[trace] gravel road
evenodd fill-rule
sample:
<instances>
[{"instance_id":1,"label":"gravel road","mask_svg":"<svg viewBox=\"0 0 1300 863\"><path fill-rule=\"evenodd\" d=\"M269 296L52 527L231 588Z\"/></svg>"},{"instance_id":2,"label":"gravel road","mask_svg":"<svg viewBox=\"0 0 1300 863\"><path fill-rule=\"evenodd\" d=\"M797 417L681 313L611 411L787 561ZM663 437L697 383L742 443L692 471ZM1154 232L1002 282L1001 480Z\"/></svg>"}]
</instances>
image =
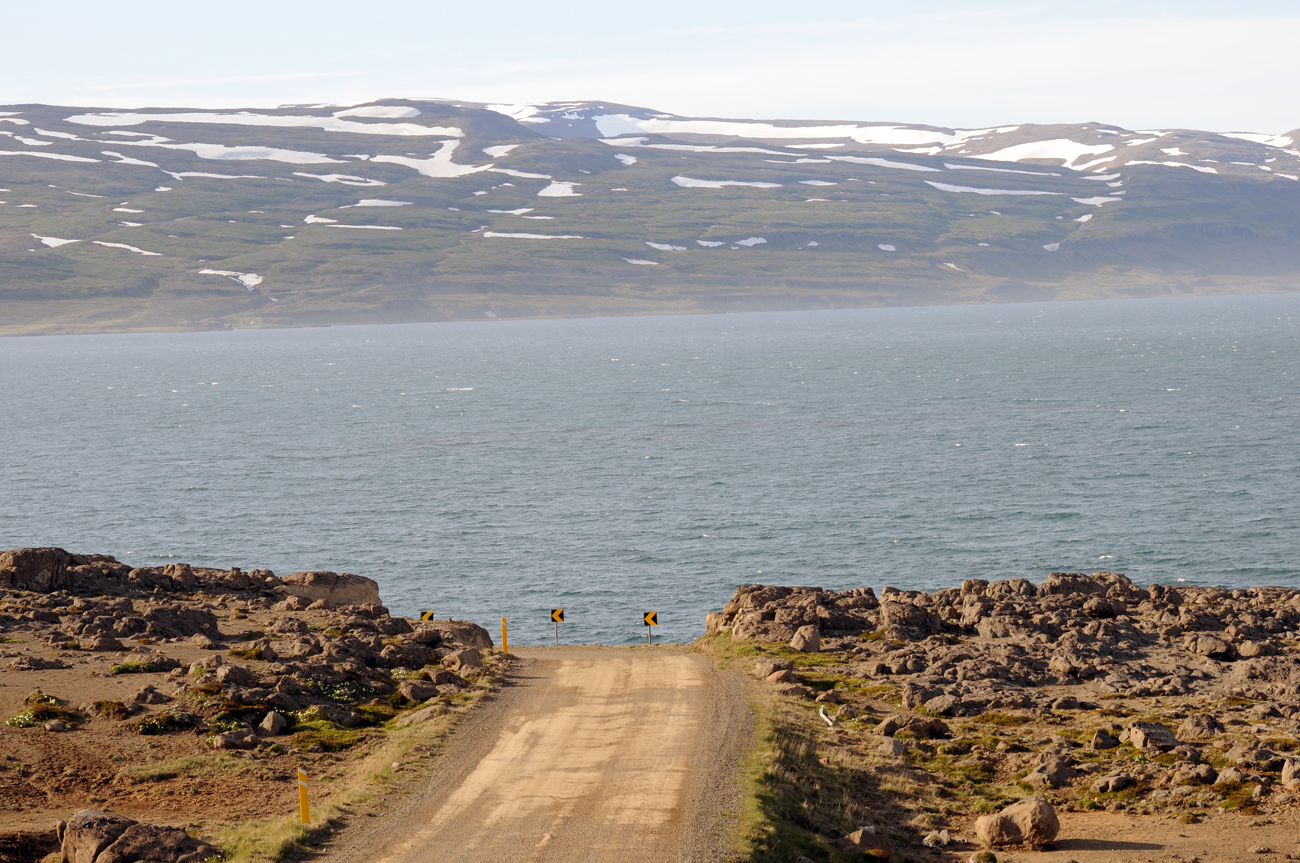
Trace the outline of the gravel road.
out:
<instances>
[{"instance_id":1,"label":"gravel road","mask_svg":"<svg viewBox=\"0 0 1300 863\"><path fill-rule=\"evenodd\" d=\"M457 730L423 787L366 826L346 830L326 859L340 863L495 863L499 861L612 861L724 861L734 856L731 840L740 798L739 763L752 739L753 723L745 683L738 676L718 670L708 658L674 647L634 648L523 648L499 699L475 711Z\"/></svg>"}]
</instances>

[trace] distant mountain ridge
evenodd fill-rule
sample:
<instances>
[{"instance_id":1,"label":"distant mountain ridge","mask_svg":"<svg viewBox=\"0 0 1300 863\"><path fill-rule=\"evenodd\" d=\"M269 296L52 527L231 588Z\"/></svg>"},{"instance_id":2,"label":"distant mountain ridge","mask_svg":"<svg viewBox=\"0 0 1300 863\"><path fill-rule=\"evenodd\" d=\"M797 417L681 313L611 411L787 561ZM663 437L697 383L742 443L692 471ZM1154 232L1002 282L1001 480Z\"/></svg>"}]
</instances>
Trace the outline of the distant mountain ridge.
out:
<instances>
[{"instance_id":1,"label":"distant mountain ridge","mask_svg":"<svg viewBox=\"0 0 1300 863\"><path fill-rule=\"evenodd\" d=\"M228 111L158 108L131 110L23 105L0 107L0 334L307 325L337 323L1008 301L1297 290L1300 284L1300 129L1283 135L1127 129L1102 124L1014 125L968 130L895 123L690 118L614 103L484 104L438 100L387 99L353 106L315 105Z\"/></svg>"}]
</instances>

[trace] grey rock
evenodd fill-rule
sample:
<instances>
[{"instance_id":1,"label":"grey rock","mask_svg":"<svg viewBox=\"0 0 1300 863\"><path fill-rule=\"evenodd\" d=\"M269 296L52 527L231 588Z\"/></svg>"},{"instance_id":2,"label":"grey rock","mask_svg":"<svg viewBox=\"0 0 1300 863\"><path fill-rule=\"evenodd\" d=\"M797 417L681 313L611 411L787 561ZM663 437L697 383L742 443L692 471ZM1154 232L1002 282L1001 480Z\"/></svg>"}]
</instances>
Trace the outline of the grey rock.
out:
<instances>
[{"instance_id":1,"label":"grey rock","mask_svg":"<svg viewBox=\"0 0 1300 863\"><path fill-rule=\"evenodd\" d=\"M1172 784L1177 785L1201 785L1214 783L1218 775L1214 768L1207 764L1189 764L1185 763L1178 766L1172 777Z\"/></svg>"},{"instance_id":2,"label":"grey rock","mask_svg":"<svg viewBox=\"0 0 1300 863\"><path fill-rule=\"evenodd\" d=\"M255 686L258 682L258 678L245 667L236 665L222 665L216 672L217 681L224 685L247 686Z\"/></svg>"},{"instance_id":3,"label":"grey rock","mask_svg":"<svg viewBox=\"0 0 1300 863\"><path fill-rule=\"evenodd\" d=\"M277 736L288 724L287 719L282 715L275 711L269 711L257 728L257 732L260 736L271 737Z\"/></svg>"},{"instance_id":4,"label":"grey rock","mask_svg":"<svg viewBox=\"0 0 1300 863\"><path fill-rule=\"evenodd\" d=\"M816 626L806 625L798 628L789 643L790 648L803 652L819 652L821 641L820 631Z\"/></svg>"},{"instance_id":5,"label":"grey rock","mask_svg":"<svg viewBox=\"0 0 1300 863\"><path fill-rule=\"evenodd\" d=\"M887 757L901 757L908 747L903 741L890 737L883 741L877 748L877 753Z\"/></svg>"},{"instance_id":6,"label":"grey rock","mask_svg":"<svg viewBox=\"0 0 1300 863\"><path fill-rule=\"evenodd\" d=\"M1223 727L1216 718L1209 714L1196 714L1183 719L1178 728L1177 735L1178 739L1199 740L1212 738L1222 731Z\"/></svg>"},{"instance_id":7,"label":"grey rock","mask_svg":"<svg viewBox=\"0 0 1300 863\"><path fill-rule=\"evenodd\" d=\"M59 824L59 834L63 859L67 863L94 863L102 851L114 842L131 826L138 822L124 816L107 814L95 810L86 809L76 812L68 822Z\"/></svg>"},{"instance_id":8,"label":"grey rock","mask_svg":"<svg viewBox=\"0 0 1300 863\"><path fill-rule=\"evenodd\" d=\"M244 750L256 748L257 744L257 736L250 731L244 730L235 730L229 732L219 733L212 738L211 745L217 750Z\"/></svg>"},{"instance_id":9,"label":"grey rock","mask_svg":"<svg viewBox=\"0 0 1300 863\"><path fill-rule=\"evenodd\" d=\"M1284 763L1281 772L1281 779L1283 786L1292 791L1300 790L1300 758L1292 757L1288 757Z\"/></svg>"},{"instance_id":10,"label":"grey rock","mask_svg":"<svg viewBox=\"0 0 1300 863\"><path fill-rule=\"evenodd\" d=\"M1128 728L1129 742L1138 750L1156 749L1162 752L1168 751L1179 745L1178 741L1171 730L1162 723L1138 722Z\"/></svg>"},{"instance_id":11,"label":"grey rock","mask_svg":"<svg viewBox=\"0 0 1300 863\"><path fill-rule=\"evenodd\" d=\"M1119 746L1120 742L1115 736L1105 729L1097 729L1089 745L1090 749L1101 751L1115 748Z\"/></svg>"},{"instance_id":12,"label":"grey rock","mask_svg":"<svg viewBox=\"0 0 1300 863\"><path fill-rule=\"evenodd\" d=\"M462 648L451 653L442 660L442 666L447 669L462 674L466 672L472 673L482 669L483 665L478 649L474 648Z\"/></svg>"},{"instance_id":13,"label":"grey rock","mask_svg":"<svg viewBox=\"0 0 1300 863\"><path fill-rule=\"evenodd\" d=\"M1132 777L1126 773L1110 773L1096 780L1091 787L1094 792L1101 793L1107 793L1119 791L1132 785L1133 781Z\"/></svg>"},{"instance_id":14,"label":"grey rock","mask_svg":"<svg viewBox=\"0 0 1300 863\"><path fill-rule=\"evenodd\" d=\"M407 701L422 702L438 694L437 684L428 681L418 680L402 680L398 685L398 690Z\"/></svg>"}]
</instances>

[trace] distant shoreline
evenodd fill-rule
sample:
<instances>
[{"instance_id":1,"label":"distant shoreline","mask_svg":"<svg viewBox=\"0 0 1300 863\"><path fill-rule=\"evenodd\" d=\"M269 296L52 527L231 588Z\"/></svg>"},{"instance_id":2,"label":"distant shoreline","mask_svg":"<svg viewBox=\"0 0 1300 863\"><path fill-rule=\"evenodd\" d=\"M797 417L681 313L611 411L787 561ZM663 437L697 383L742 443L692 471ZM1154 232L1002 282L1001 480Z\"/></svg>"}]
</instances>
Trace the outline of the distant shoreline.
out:
<instances>
[{"instance_id":1,"label":"distant shoreline","mask_svg":"<svg viewBox=\"0 0 1300 863\"><path fill-rule=\"evenodd\" d=\"M513 314L505 310L487 315L488 306L501 307L501 303L479 302L475 311L465 308L461 314L438 317L431 316L414 319L389 319L379 316L366 319L318 321L305 320L258 324L184 322L171 325L101 326L63 322L34 323L28 326L0 324L0 338L76 335L109 335L226 332L257 330L325 329L342 327L464 323L490 324L511 321L574 320L643 317L669 317L764 313L784 313L886 309L1012 306L1138 300L1185 299L1289 295L1300 294L1300 286L1263 289L1254 286L1239 290L1192 293L1177 293L1165 291L1134 292L1129 295L1079 296L1016 300L995 300L983 295L966 301L950 300L931 302L865 302L857 304L797 303L749 306L739 303L732 307L700 307L684 308L677 304L648 302L638 307L615 306L605 309L534 309L531 313ZM6 304L0 300L0 320L4 317Z\"/></svg>"}]
</instances>

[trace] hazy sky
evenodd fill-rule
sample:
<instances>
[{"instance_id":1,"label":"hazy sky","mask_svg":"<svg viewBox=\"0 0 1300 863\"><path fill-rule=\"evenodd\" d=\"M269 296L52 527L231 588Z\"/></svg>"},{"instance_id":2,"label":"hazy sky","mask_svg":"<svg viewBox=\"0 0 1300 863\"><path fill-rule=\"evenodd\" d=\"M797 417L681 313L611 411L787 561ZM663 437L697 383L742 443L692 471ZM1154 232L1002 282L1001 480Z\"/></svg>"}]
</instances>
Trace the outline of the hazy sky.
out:
<instances>
[{"instance_id":1,"label":"hazy sky","mask_svg":"<svg viewBox=\"0 0 1300 863\"><path fill-rule=\"evenodd\" d=\"M253 107L304 102L347 103L388 96L432 96L478 101L610 100L686 115L900 121L970 127L1004 123L1102 121L1137 128L1180 126L1216 130L1287 131L1300 127L1300 2L1108 1L1078 2L767 2L483 2L249 2L195 3L5 3L5 42L0 54L0 102L125 106Z\"/></svg>"}]
</instances>

